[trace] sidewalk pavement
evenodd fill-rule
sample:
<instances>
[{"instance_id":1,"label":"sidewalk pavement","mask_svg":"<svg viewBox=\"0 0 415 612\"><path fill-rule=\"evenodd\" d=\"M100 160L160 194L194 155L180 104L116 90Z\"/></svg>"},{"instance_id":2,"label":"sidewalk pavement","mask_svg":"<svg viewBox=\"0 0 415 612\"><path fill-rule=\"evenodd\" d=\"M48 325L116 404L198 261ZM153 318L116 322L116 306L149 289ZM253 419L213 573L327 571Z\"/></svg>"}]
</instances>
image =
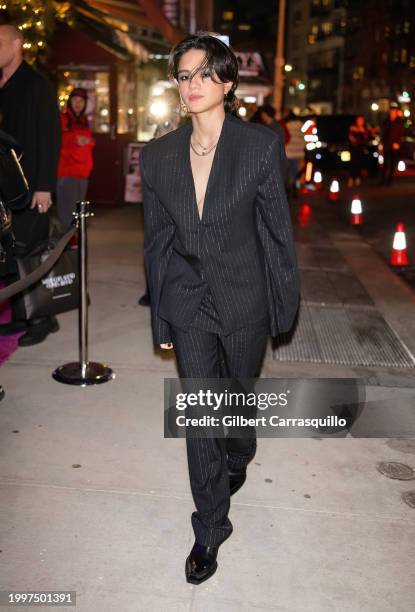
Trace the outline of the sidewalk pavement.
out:
<instances>
[{"instance_id":1,"label":"sidewalk pavement","mask_svg":"<svg viewBox=\"0 0 415 612\"><path fill-rule=\"evenodd\" d=\"M392 184L387 186L368 181L358 188L342 189L342 201L339 207L339 215L347 226L350 222L350 211L351 201L356 193L361 199L363 208L363 223L358 230L385 262L389 262L395 229L398 223L403 223L406 235L407 251L409 266L395 268L394 272L402 278L415 290L415 219L414 210L415 176L398 176Z\"/></svg>"},{"instance_id":2,"label":"sidewalk pavement","mask_svg":"<svg viewBox=\"0 0 415 612\"><path fill-rule=\"evenodd\" d=\"M61 385L50 377L54 367L77 359L77 312L60 315L61 330L39 346L19 349L1 369L1 382L7 393L1 404L1 523L0 588L12 590L76 590L78 612L188 611L197 612L270 611L287 612L413 612L415 569L414 559L415 511L401 500L401 493L415 489L415 483L387 479L376 470L377 461L399 461L415 468L415 439L261 439L244 487L232 499L230 515L235 530L219 551L217 573L203 585L191 586L184 581L184 561L194 541L189 517L194 508L189 487L184 439L163 439L163 377L175 377L174 355L153 351L149 323L149 310L136 304L144 289L142 258L142 223L139 206L99 211L90 224L90 360L107 362L117 374L112 382L88 389ZM379 313L401 335L411 352L415 350L414 296L365 244L336 224L323 202L314 204L320 237L328 234L354 274L359 276ZM318 377L361 376L367 383L367 400L390 402L390 407L415 400L413 368L366 368L318 363L276 361L269 347L262 376ZM316 234L303 227L296 230L300 252Z\"/></svg>"}]
</instances>

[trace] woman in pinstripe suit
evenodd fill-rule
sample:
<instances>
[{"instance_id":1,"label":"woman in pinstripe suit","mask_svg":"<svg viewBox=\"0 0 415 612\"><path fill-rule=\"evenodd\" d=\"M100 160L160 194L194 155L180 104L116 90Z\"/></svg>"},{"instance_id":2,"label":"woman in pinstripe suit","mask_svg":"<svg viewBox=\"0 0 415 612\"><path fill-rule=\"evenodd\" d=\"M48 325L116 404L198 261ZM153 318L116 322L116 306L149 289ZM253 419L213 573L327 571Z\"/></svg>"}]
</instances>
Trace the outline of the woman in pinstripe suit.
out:
<instances>
[{"instance_id":1,"label":"woman in pinstripe suit","mask_svg":"<svg viewBox=\"0 0 415 612\"><path fill-rule=\"evenodd\" d=\"M224 377L254 378L259 374L268 336L286 331L291 327L297 310L299 295L298 276L291 224L284 188L284 147L278 136L263 126L244 122L230 114L236 107L235 90L238 84L238 63L232 51L214 36L202 33L186 38L174 47L170 56L170 73L177 83L182 102L192 121L145 146L140 157L144 200L144 252L150 291L154 342L164 349L174 349L180 377L202 379ZM186 438L190 483L196 509L191 518L196 541L185 563L187 582L199 585L216 571L218 547L233 533L229 518L230 498L245 482L247 466L256 452L256 437L219 439L208 436L204 438Z\"/></svg>"}]
</instances>

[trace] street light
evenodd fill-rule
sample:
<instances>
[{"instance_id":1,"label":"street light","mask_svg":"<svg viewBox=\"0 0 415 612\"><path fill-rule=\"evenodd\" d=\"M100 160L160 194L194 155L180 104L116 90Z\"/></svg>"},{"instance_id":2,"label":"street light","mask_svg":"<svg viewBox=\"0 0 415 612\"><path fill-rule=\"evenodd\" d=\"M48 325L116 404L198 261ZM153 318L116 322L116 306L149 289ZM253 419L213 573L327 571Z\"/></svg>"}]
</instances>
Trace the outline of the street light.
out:
<instances>
[{"instance_id":1,"label":"street light","mask_svg":"<svg viewBox=\"0 0 415 612\"><path fill-rule=\"evenodd\" d=\"M409 92L405 90L398 96L398 101L402 103L409 103L411 102L411 98Z\"/></svg>"},{"instance_id":2,"label":"street light","mask_svg":"<svg viewBox=\"0 0 415 612\"><path fill-rule=\"evenodd\" d=\"M152 115L157 118L161 118L167 115L168 111L168 107L166 103L162 100L158 100L153 102L150 106L149 110Z\"/></svg>"},{"instance_id":3,"label":"street light","mask_svg":"<svg viewBox=\"0 0 415 612\"><path fill-rule=\"evenodd\" d=\"M151 93L153 96L159 96L163 94L165 89L162 85L158 84L154 84L152 88Z\"/></svg>"},{"instance_id":4,"label":"street light","mask_svg":"<svg viewBox=\"0 0 415 612\"><path fill-rule=\"evenodd\" d=\"M284 66L284 70L287 72L291 72L293 70L293 66L289 64L287 64Z\"/></svg>"},{"instance_id":5,"label":"street light","mask_svg":"<svg viewBox=\"0 0 415 612\"><path fill-rule=\"evenodd\" d=\"M371 110L376 112L377 111L379 110L379 106L375 101L371 106Z\"/></svg>"}]
</instances>

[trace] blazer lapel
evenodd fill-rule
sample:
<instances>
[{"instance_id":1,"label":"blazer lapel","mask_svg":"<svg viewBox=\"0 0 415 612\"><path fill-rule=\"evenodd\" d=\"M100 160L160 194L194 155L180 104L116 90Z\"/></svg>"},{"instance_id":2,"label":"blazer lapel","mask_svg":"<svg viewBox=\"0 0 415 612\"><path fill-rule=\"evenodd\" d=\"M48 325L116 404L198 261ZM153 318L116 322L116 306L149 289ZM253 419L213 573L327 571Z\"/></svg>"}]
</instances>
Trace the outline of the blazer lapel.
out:
<instances>
[{"instance_id":1,"label":"blazer lapel","mask_svg":"<svg viewBox=\"0 0 415 612\"><path fill-rule=\"evenodd\" d=\"M190 136L192 129L191 121L190 121L177 131L177 139L174 145L173 164L169 166L169 173L173 170L175 179L170 185L170 189L166 196L178 215L183 221L186 227L190 228L194 228L198 221L197 207L195 202L194 185L189 160L189 148Z\"/></svg>"}]
</instances>

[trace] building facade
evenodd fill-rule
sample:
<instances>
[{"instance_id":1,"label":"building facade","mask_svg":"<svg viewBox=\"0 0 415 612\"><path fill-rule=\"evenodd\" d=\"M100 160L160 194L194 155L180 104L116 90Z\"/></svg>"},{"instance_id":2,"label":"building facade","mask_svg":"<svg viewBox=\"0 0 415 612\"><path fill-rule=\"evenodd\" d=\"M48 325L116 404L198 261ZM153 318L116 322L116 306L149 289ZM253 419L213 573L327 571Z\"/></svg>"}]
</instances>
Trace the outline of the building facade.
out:
<instances>
[{"instance_id":1,"label":"building facade","mask_svg":"<svg viewBox=\"0 0 415 612\"><path fill-rule=\"evenodd\" d=\"M318 113L334 113L341 112L343 108L344 54L345 33L347 22L347 2L343 0L291 0L287 6L286 49L285 94L284 100L286 108L292 108L298 112L305 112L310 105Z\"/></svg>"},{"instance_id":2,"label":"building facade","mask_svg":"<svg viewBox=\"0 0 415 612\"><path fill-rule=\"evenodd\" d=\"M415 4L412 0L313 0L291 0L288 4L286 35L286 68L290 69L285 74L285 105L301 112L307 112L308 106L317 112L332 113L363 113L376 123L376 113L386 112L391 102L401 102L404 111L409 111L415 88Z\"/></svg>"},{"instance_id":3,"label":"building facade","mask_svg":"<svg viewBox=\"0 0 415 612\"><path fill-rule=\"evenodd\" d=\"M367 0L363 3L353 0L348 1L348 26L345 39L344 72L344 106L347 111L368 114L374 121L377 113L385 113L391 102L397 102L401 104L404 111L410 110L415 90L415 3L411 0Z\"/></svg>"}]
</instances>

